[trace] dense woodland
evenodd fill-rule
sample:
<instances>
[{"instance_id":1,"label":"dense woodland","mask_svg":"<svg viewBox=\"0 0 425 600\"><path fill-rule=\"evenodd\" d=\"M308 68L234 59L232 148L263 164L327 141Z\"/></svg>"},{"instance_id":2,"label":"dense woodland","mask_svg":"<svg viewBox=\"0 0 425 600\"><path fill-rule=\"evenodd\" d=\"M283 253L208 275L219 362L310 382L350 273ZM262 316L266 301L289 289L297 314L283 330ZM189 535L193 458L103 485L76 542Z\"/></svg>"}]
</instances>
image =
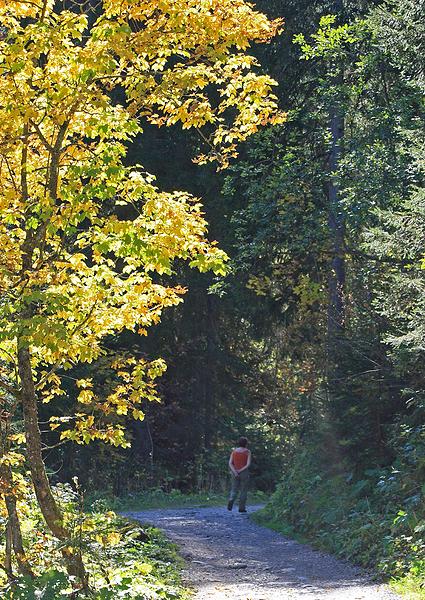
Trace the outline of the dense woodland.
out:
<instances>
[{"instance_id":1,"label":"dense woodland","mask_svg":"<svg viewBox=\"0 0 425 600\"><path fill-rule=\"evenodd\" d=\"M37 527L48 544L57 585L67 584L63 570L80 581L80 594L91 593L84 550L75 551L75 530L100 537L104 561L116 540L114 517L82 516L84 498L141 496L151 490L218 493L227 490L227 457L239 434L248 436L253 457L253 488L273 494L260 520L402 581L419 595L425 572L425 372L425 217L424 170L425 6L423 0L353 1L259 0L244 14L241 1L161 3L125 2L127 13L115 14L112 2L40 2L37 14L28 2L0 2L1 221L0 298L1 476L0 517L2 570L10 598L20 598L18 572L28 583L42 568L36 556L40 541L25 521L36 511L32 485L48 527L38 515ZM26 87L27 104L8 86L26 71L21 61L33 60L32 82L55 61L55 43L63 54L81 51L84 68L62 94L61 79ZM47 494L34 455L24 397L35 390L43 463L54 490L50 507L42 508ZM69 108L74 93L90 115L65 132L54 102ZM54 179L55 139L69 145L71 168ZM217 12L224 29L207 45L202 34ZM56 42L67 23L63 9L83 18L65 34L66 42ZM109 9L110 15L88 45L86 31ZM53 497L67 515L59 527ZM53 106L40 118L43 93ZM156 48L149 28L165 37ZM112 49L106 60L101 42L109 39ZM25 198L25 173L35 181ZM147 558L144 575L157 573ZM197 7L188 32L189 7ZM39 40L48 30L51 48ZM47 184L36 175L38 161ZM140 307L133 297L143 294Z\"/></svg>"}]
</instances>

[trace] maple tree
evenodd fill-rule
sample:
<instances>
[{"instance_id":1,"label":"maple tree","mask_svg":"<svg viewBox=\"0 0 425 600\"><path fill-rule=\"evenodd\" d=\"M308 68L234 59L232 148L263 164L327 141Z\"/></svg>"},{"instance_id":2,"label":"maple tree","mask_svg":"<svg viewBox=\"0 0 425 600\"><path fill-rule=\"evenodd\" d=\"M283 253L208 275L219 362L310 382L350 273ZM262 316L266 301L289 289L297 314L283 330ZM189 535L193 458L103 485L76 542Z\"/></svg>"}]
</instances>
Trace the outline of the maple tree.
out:
<instances>
[{"instance_id":1,"label":"maple tree","mask_svg":"<svg viewBox=\"0 0 425 600\"><path fill-rule=\"evenodd\" d=\"M223 273L226 255L206 238L207 226L199 200L184 192L162 193L141 165L127 166L127 145L143 132L143 119L159 126L177 124L200 131L207 150L195 159L200 163L216 159L222 167L236 154L236 145L265 124L282 121L272 90L274 82L269 76L256 72L257 60L245 52L252 42L267 42L277 31L282 21L271 21L241 0L105 0L96 6L97 20L90 19L81 2L67 8L55 0L4 1L0 2L0 278L0 383L2 403L2 482L10 523L15 523L12 543L23 573L28 573L19 532L12 469L22 459L14 447L22 439L11 436L8 425L14 412L22 408L25 433L25 453L40 508L52 533L61 540L69 538L66 524L50 488L42 458L42 444L38 421L38 404L64 394L62 375L78 363L91 363L104 354L103 339L126 329L144 334L149 326L159 322L163 309L180 303L185 289L164 283L164 276L171 274L175 259L187 260L195 268ZM90 379L76 381L80 410L65 422L52 414L51 429L61 427L60 437L84 444L96 438L116 445L126 445L124 430L110 416L128 414L143 419L141 401L157 399L154 380L166 368L162 361L140 361L128 355L111 359L110 365L116 372L116 385L103 397ZM84 579L84 566L64 548L71 571Z\"/></svg>"}]
</instances>

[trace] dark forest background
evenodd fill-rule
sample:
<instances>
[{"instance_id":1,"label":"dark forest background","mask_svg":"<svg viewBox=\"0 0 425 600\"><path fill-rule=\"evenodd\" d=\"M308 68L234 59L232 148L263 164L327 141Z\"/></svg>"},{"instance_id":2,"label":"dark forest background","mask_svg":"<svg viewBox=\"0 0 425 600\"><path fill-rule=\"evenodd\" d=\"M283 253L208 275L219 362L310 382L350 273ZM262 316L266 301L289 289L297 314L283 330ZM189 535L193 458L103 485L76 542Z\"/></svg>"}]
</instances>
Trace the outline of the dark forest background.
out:
<instances>
[{"instance_id":1,"label":"dark forest background","mask_svg":"<svg viewBox=\"0 0 425 600\"><path fill-rule=\"evenodd\" d=\"M88 448L69 445L52 451L47 460L58 481L66 481L77 472L84 489L105 491L118 496L145 490L223 491L227 484L226 466L230 450L239 434L247 435L253 455L253 477L256 488L270 493L278 486L264 518L316 537L324 547L365 562L380 562L390 573L400 571L424 557L425 403L423 359L425 347L425 303L424 254L425 212L423 143L424 41L424 1L358 2L257 0L257 7L271 17L285 17L285 31L270 44L256 50L266 71L279 81L280 106L289 113L287 123L255 134L226 171L216 171L213 166L197 166L191 161L202 141L193 133L172 129L146 129L142 139L131 147L130 160L144 164L164 190L184 189L202 198L212 237L231 257L230 275L221 279L181 266L175 279L189 288L183 305L168 311L146 339L130 333L107 341L111 348L132 348L139 356L164 357L169 367L159 384L162 402L145 406L145 421L129 423L132 449L116 449L92 443ZM85 366L78 376L91 374Z\"/></svg>"}]
</instances>

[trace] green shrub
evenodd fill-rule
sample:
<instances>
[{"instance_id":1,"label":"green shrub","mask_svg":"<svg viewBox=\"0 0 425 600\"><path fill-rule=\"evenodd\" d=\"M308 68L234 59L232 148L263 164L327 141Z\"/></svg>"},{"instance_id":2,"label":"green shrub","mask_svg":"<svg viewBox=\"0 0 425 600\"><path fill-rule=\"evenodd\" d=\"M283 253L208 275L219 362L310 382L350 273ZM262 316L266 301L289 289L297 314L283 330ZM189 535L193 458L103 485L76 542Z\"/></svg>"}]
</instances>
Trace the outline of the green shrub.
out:
<instances>
[{"instance_id":1,"label":"green shrub","mask_svg":"<svg viewBox=\"0 0 425 600\"><path fill-rule=\"evenodd\" d=\"M148 527L119 516L107 509L107 503L98 498L89 514L81 510L81 503L69 485L56 488L56 495L66 516L67 526L73 536L66 543L70 552L81 554L88 574L89 589L85 592L77 588L74 579L67 574L58 542L46 531L43 520L32 497L27 496L25 510L21 510L22 526L27 557L35 574L35 578L18 577L10 584L0 572L0 597L6 600L58 600L62 597L82 598L86 596L98 600L120 599L157 600L183 600L188 597L187 591L182 584L180 575L182 564L175 546L166 540L162 533L154 528ZM5 547L0 544L0 561L4 564ZM4 536L0 535L3 542Z\"/></svg>"},{"instance_id":2,"label":"green shrub","mask_svg":"<svg viewBox=\"0 0 425 600\"><path fill-rule=\"evenodd\" d=\"M419 440L416 432L410 432L409 442L401 447L396 459L391 466L366 470L355 477L342 463L337 469L326 466L326 460L317 451L317 447L306 447L297 455L265 509L258 515L257 520L287 533L292 533L302 539L312 541L316 546L364 566L373 567L389 578L408 578L424 585L425 579L425 509L424 496L425 488L422 477L423 453L423 437Z\"/></svg>"}]
</instances>

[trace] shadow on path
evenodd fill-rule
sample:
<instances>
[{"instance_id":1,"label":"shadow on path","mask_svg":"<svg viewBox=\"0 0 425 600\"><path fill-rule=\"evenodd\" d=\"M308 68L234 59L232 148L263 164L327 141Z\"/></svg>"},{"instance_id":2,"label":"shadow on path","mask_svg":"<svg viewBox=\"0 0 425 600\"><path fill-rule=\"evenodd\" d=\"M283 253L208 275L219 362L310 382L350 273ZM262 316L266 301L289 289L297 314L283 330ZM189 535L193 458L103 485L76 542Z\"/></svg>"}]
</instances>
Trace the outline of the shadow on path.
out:
<instances>
[{"instance_id":1,"label":"shadow on path","mask_svg":"<svg viewBox=\"0 0 425 600\"><path fill-rule=\"evenodd\" d=\"M365 600L394 600L399 598L385 586L375 582L363 571L329 555L315 550L252 522L246 515L228 511L221 507L166 509L125 513L129 517L155 525L164 531L168 537L179 545L187 564L184 572L185 580L197 590L196 600L284 600L288 599ZM261 507L251 507L251 512Z\"/></svg>"}]
</instances>

